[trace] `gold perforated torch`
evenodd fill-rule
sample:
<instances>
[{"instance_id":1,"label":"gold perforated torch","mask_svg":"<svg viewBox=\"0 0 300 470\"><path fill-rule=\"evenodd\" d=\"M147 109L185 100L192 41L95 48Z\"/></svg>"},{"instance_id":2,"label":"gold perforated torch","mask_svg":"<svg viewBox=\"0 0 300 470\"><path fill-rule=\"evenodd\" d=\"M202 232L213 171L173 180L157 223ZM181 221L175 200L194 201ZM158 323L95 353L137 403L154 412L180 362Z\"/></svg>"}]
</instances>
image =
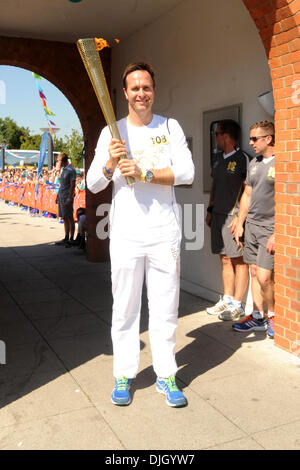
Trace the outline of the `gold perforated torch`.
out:
<instances>
[{"instance_id":1,"label":"gold perforated torch","mask_svg":"<svg viewBox=\"0 0 300 470\"><path fill-rule=\"evenodd\" d=\"M101 38L88 38L86 39L79 39L77 42L77 46L86 69L90 79L107 124L110 130L112 138L115 138L121 141L122 140L120 134L116 121L116 119L108 89L106 80L101 61L99 51L105 47L109 47L108 42ZM126 180L129 185L134 183L135 179L132 177L127 177ZM120 158L128 158L125 155Z\"/></svg>"}]
</instances>

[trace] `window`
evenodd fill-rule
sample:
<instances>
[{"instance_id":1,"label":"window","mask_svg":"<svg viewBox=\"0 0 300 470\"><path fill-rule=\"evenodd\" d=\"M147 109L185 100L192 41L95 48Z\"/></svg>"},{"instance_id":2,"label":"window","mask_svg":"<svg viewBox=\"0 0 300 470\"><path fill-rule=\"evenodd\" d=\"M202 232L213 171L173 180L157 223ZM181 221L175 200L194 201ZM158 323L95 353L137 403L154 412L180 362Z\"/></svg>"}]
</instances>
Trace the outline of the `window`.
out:
<instances>
[{"instance_id":1,"label":"window","mask_svg":"<svg viewBox=\"0 0 300 470\"><path fill-rule=\"evenodd\" d=\"M211 188L211 169L216 153L221 149L218 149L216 139L215 133L218 121L222 119L233 119L241 125L241 113L242 107L241 103L236 105L228 106L223 108L206 111L203 114L203 192L210 192Z\"/></svg>"}]
</instances>

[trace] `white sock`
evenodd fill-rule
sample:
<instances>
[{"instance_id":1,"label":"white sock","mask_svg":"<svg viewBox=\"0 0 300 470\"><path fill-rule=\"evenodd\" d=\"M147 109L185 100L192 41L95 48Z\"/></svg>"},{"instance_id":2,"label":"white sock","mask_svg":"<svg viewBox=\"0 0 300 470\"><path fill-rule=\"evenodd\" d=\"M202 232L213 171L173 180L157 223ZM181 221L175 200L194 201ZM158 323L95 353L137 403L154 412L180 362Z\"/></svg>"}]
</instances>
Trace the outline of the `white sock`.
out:
<instances>
[{"instance_id":1,"label":"white sock","mask_svg":"<svg viewBox=\"0 0 300 470\"><path fill-rule=\"evenodd\" d=\"M233 299L233 297L229 295L223 295L223 300L228 303L232 303Z\"/></svg>"},{"instance_id":2,"label":"white sock","mask_svg":"<svg viewBox=\"0 0 300 470\"><path fill-rule=\"evenodd\" d=\"M232 302L233 303L235 307L239 308L243 306L242 305L241 301L240 301L233 299Z\"/></svg>"},{"instance_id":3,"label":"white sock","mask_svg":"<svg viewBox=\"0 0 300 470\"><path fill-rule=\"evenodd\" d=\"M275 316L274 312L270 311L268 313L268 318L274 317Z\"/></svg>"},{"instance_id":4,"label":"white sock","mask_svg":"<svg viewBox=\"0 0 300 470\"><path fill-rule=\"evenodd\" d=\"M264 312L261 312L257 310L253 310L252 314L253 318L258 319L263 319L264 317Z\"/></svg>"}]
</instances>

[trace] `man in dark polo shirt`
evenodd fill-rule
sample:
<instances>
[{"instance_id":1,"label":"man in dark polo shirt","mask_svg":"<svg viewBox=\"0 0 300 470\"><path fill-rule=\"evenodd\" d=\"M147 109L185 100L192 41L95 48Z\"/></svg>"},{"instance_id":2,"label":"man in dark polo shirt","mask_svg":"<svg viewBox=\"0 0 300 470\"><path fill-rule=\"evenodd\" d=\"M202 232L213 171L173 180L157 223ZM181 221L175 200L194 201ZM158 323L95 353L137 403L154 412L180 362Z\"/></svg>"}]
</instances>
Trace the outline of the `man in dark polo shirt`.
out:
<instances>
[{"instance_id":1,"label":"man in dark polo shirt","mask_svg":"<svg viewBox=\"0 0 300 470\"><path fill-rule=\"evenodd\" d=\"M249 156L238 147L238 143L240 136L240 125L232 120L223 120L218 123L216 131L217 144L223 151L216 155L213 164L212 173L213 181L206 221L207 225L211 228L211 243L212 253L219 254L221 260L224 294L216 305L205 310L212 315L219 315L219 319L237 321L245 315L241 302L248 284L248 267L243 260L243 248L238 246L231 232L229 226L238 212L240 199L243 192L249 161Z\"/></svg>"},{"instance_id":2,"label":"man in dark polo shirt","mask_svg":"<svg viewBox=\"0 0 300 470\"><path fill-rule=\"evenodd\" d=\"M71 246L74 242L73 236L74 238L75 225L73 215L73 203L76 178L76 171L68 161L68 155L64 153L60 153L57 158L56 165L56 169L61 172L60 175L60 185L58 194L55 202L58 203L59 209L59 215L64 221L65 238L62 240L55 243L57 245L65 245L66 247Z\"/></svg>"},{"instance_id":3,"label":"man in dark polo shirt","mask_svg":"<svg viewBox=\"0 0 300 470\"><path fill-rule=\"evenodd\" d=\"M274 191L275 168L274 144L275 140L274 123L267 121L261 121L250 127L250 144L258 156L251 161L247 175L245 189L241 201L237 220L234 224L233 230L237 243L241 245L240 237L244 234L243 226L246 219L244 253L244 260L250 267L252 282L252 295L254 303L260 308L241 322L232 326L237 331L266 331L270 338L274 338L274 294L273 275L275 243L274 238L274 212L275 208ZM268 321L264 314L263 301L268 306Z\"/></svg>"}]
</instances>

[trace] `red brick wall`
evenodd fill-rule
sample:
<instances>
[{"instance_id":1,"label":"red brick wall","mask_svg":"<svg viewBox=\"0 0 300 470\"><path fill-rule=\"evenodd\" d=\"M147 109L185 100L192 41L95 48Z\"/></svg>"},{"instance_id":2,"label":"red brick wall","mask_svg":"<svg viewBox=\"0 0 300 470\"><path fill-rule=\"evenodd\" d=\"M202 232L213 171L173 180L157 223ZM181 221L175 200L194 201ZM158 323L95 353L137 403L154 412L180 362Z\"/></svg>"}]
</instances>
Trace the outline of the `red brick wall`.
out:
<instances>
[{"instance_id":1,"label":"red brick wall","mask_svg":"<svg viewBox=\"0 0 300 470\"><path fill-rule=\"evenodd\" d=\"M0 37L0 64L21 67L37 73L49 80L63 92L74 108L80 121L85 139L86 147L86 157L85 166L87 171L94 155L94 151L100 131L105 124L98 102L78 51L75 44L58 42L19 38ZM90 261L103 261L108 259L108 239L104 241L99 240L96 235L96 226L100 218L96 216L96 209L100 203L111 201L111 187L95 196L87 190L87 220L89 236L87 246L87 256ZM110 49L104 49L101 53L102 63L109 80L110 78Z\"/></svg>"},{"instance_id":2,"label":"red brick wall","mask_svg":"<svg viewBox=\"0 0 300 470\"><path fill-rule=\"evenodd\" d=\"M275 235L276 243L275 266L275 324L275 343L279 346L292 352L296 342L300 342L300 193L300 87L300 0L243 0L258 29L265 48L269 63L273 86L275 107L276 148L275 207Z\"/></svg>"}]
</instances>

